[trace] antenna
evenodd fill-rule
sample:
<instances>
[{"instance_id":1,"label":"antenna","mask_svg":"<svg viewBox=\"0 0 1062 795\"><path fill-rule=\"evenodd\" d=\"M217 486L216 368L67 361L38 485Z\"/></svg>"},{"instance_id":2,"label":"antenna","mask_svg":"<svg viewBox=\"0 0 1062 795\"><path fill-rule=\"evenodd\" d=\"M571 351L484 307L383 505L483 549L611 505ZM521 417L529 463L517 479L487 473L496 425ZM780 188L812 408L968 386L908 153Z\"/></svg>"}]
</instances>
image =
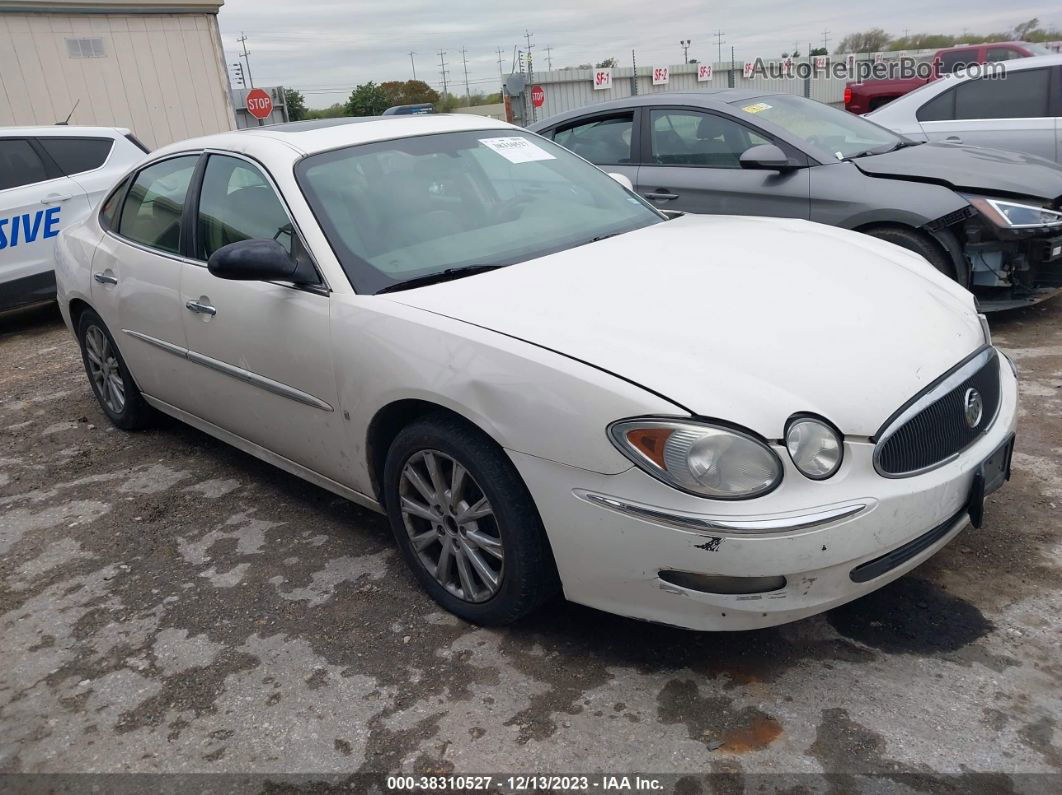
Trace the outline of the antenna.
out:
<instances>
[{"instance_id":1,"label":"antenna","mask_svg":"<svg viewBox=\"0 0 1062 795\"><path fill-rule=\"evenodd\" d=\"M78 105L79 105L80 99L77 99L75 102L73 107L68 115L64 121L56 123L56 126L68 126L70 120Z\"/></svg>"}]
</instances>

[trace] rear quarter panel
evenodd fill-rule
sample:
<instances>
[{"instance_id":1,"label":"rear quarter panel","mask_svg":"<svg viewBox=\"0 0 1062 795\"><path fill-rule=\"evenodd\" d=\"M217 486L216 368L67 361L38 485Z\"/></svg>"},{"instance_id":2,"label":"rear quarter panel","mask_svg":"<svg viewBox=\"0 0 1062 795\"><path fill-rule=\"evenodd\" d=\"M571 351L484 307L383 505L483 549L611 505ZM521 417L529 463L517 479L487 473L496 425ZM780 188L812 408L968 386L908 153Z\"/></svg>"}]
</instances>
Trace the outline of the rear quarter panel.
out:
<instances>
[{"instance_id":1,"label":"rear quarter panel","mask_svg":"<svg viewBox=\"0 0 1062 795\"><path fill-rule=\"evenodd\" d=\"M60 232L54 248L54 261L57 289L57 297L61 313L71 331L74 332L69 311L71 302L77 299L90 303L91 285L91 267L94 254L103 233L94 212L85 219Z\"/></svg>"}]
</instances>

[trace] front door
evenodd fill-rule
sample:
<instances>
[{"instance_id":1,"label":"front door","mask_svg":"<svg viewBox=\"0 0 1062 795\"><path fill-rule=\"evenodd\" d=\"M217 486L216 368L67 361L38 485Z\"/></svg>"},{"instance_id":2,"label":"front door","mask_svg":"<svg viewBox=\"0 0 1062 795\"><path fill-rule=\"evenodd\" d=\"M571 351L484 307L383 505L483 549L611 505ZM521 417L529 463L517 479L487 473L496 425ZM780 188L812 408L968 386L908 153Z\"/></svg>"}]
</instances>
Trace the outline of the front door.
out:
<instances>
[{"instance_id":1,"label":"front door","mask_svg":"<svg viewBox=\"0 0 1062 795\"><path fill-rule=\"evenodd\" d=\"M292 223L271 181L257 164L239 157L211 154L206 164L195 221L195 261L184 263L181 284L181 304L189 361L196 366L194 415L332 479L349 480L343 455L343 432L332 363L328 290L305 288L285 283L225 280L211 275L205 264L211 253L225 245L247 239L276 239L295 256L306 256Z\"/></svg>"},{"instance_id":2,"label":"front door","mask_svg":"<svg viewBox=\"0 0 1062 795\"><path fill-rule=\"evenodd\" d=\"M742 169L739 155L755 145L777 143L747 126L725 116L686 108L682 109L655 109L650 112L647 125L649 141L647 156L638 173L637 191L661 209L695 213L749 215L808 218L810 211L810 185L808 168L799 168L782 171Z\"/></svg>"}]
</instances>

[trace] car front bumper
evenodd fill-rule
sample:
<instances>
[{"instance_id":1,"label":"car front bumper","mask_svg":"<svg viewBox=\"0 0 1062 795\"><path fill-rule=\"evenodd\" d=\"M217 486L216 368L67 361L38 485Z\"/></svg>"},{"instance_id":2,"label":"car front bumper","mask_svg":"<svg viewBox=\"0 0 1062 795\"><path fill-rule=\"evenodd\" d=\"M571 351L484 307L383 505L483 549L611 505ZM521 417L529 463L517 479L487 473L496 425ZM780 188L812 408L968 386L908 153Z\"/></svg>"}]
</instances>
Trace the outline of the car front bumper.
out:
<instances>
[{"instance_id":1,"label":"car front bumper","mask_svg":"<svg viewBox=\"0 0 1062 795\"><path fill-rule=\"evenodd\" d=\"M786 468L782 485L769 495L750 501L713 501L678 492L634 467L617 475L605 475L510 451L512 458L534 497L549 537L567 599L626 616L698 630L743 630L782 624L819 613L869 593L913 569L949 542L970 522L966 509L977 468L1014 433L1017 414L1017 383L1008 361L1000 357L1002 395L999 412L990 429L954 460L934 470L910 478L881 478L872 464L873 443L846 440L843 469L828 481L810 481L796 470L782 447L778 450ZM728 578L785 578L785 586L761 593L709 593L676 583L675 573ZM866 565L895 552L884 572L882 562Z\"/></svg>"}]
</instances>

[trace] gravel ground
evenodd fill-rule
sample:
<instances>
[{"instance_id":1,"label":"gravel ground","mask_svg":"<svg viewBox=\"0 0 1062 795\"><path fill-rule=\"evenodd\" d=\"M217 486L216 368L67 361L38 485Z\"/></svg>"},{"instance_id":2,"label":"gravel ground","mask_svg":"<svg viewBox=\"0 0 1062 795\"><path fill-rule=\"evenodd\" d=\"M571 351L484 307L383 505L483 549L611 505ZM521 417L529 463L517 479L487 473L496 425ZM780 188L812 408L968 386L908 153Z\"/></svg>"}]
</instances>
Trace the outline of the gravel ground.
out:
<instances>
[{"instance_id":1,"label":"gravel ground","mask_svg":"<svg viewBox=\"0 0 1062 795\"><path fill-rule=\"evenodd\" d=\"M772 630L730 634L699 634L631 621L560 602L505 630L478 629L442 612L417 589L395 553L385 520L175 422L133 435L113 429L93 402L74 342L51 307L0 318L0 772L416 773L642 771L690 775L673 782L677 791L758 789L758 774L816 774L814 788L929 791L1062 789L1062 299L992 319L997 343L1013 356L1022 371L1022 408L1013 482L988 500L985 528L968 531L918 570L874 594L828 614Z\"/></svg>"}]
</instances>

